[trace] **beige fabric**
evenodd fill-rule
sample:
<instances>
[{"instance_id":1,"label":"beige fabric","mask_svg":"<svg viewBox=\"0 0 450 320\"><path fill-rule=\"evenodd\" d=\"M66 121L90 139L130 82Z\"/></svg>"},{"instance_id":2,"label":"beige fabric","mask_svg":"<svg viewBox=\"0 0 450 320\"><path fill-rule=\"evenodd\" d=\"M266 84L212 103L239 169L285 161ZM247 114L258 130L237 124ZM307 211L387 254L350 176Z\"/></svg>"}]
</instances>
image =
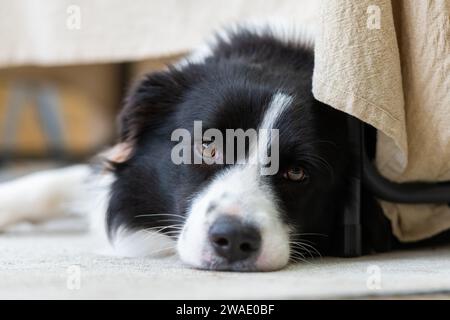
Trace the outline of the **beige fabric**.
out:
<instances>
[{"instance_id":1,"label":"beige fabric","mask_svg":"<svg viewBox=\"0 0 450 320\"><path fill-rule=\"evenodd\" d=\"M319 35L316 42L316 63L313 84L313 92L316 98L336 108L351 114L379 129L376 164L383 175L396 181L427 180L428 181L450 180L450 2L445 0L413 1L393 1L383 0L367 0L361 1L342 0L323 2L320 10L321 24ZM450 227L450 210L447 206L425 205L400 205L382 202L385 213L392 222L394 234L403 241L413 241L429 237ZM378 11L380 19L380 29L373 20Z\"/></svg>"},{"instance_id":2,"label":"beige fabric","mask_svg":"<svg viewBox=\"0 0 450 320\"><path fill-rule=\"evenodd\" d=\"M308 23L314 23L318 0L138 0L129 1L117 0L48 0L44 1L26 0L0 0L0 66L77 64L84 63L126 61L133 61L182 53L199 45L211 32L226 24L244 19L255 19L280 18ZM79 22L80 29L75 28Z\"/></svg>"}]
</instances>

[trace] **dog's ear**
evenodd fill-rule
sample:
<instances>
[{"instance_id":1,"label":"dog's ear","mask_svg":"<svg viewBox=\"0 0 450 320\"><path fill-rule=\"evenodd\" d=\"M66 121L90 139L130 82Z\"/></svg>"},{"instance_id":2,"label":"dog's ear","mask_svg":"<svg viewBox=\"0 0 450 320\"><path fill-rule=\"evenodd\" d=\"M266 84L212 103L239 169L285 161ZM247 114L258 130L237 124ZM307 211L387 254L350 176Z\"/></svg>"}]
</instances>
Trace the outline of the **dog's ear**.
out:
<instances>
[{"instance_id":1,"label":"dog's ear","mask_svg":"<svg viewBox=\"0 0 450 320\"><path fill-rule=\"evenodd\" d=\"M107 160L112 163L122 163L128 160L132 156L134 149L136 143L143 132L154 129L163 124L169 114L174 110L181 100L183 93L187 88L187 80L183 72L174 68L170 68L166 70L152 73L146 75L131 88L125 100L124 106L118 117L119 135L119 144L112 148L108 154Z\"/></svg>"},{"instance_id":2,"label":"dog's ear","mask_svg":"<svg viewBox=\"0 0 450 320\"><path fill-rule=\"evenodd\" d=\"M173 68L167 70L152 73L147 75L134 86L132 88L126 97L124 106L119 116L120 141L125 142L131 142L137 139L144 130L156 127L163 122L168 114L173 111L174 107L180 102L182 94L187 87L187 82L183 72Z\"/></svg>"},{"instance_id":3,"label":"dog's ear","mask_svg":"<svg viewBox=\"0 0 450 320\"><path fill-rule=\"evenodd\" d=\"M115 166L119 164L123 163L128 160L131 156L132 152L132 144L127 142L119 142L114 146L100 153L97 158L102 165L103 163L103 169L110 171L114 170Z\"/></svg>"}]
</instances>

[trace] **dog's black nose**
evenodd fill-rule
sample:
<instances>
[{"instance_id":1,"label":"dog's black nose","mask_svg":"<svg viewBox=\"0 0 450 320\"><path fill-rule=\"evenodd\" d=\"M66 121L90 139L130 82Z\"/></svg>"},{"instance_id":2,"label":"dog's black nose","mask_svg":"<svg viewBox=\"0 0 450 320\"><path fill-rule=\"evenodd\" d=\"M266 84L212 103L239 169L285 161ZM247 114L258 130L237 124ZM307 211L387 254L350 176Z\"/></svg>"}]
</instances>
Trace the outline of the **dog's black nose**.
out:
<instances>
[{"instance_id":1,"label":"dog's black nose","mask_svg":"<svg viewBox=\"0 0 450 320\"><path fill-rule=\"evenodd\" d=\"M216 253L220 256L226 258L228 262L232 262L246 259L250 257L259 250L261 243L261 237L258 229L252 226L244 224L237 218L223 216L217 219L209 230L209 240Z\"/></svg>"}]
</instances>

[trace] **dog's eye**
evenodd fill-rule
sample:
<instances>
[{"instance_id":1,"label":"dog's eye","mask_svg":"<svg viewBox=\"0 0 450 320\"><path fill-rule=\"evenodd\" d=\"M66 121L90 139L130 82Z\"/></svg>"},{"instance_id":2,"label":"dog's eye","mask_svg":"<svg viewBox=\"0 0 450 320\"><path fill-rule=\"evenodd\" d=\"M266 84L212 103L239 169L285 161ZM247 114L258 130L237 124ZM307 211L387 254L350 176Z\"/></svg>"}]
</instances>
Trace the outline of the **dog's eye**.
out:
<instances>
[{"instance_id":1,"label":"dog's eye","mask_svg":"<svg viewBox=\"0 0 450 320\"><path fill-rule=\"evenodd\" d=\"M202 154L203 158L210 158L212 159L216 157L216 153L217 151L216 144L212 141L202 142Z\"/></svg>"},{"instance_id":2,"label":"dog's eye","mask_svg":"<svg viewBox=\"0 0 450 320\"><path fill-rule=\"evenodd\" d=\"M295 181L298 182L306 180L308 177L308 176L305 170L301 167L295 166L297 167L292 167L287 170L283 175L283 177L291 181Z\"/></svg>"},{"instance_id":3,"label":"dog's eye","mask_svg":"<svg viewBox=\"0 0 450 320\"><path fill-rule=\"evenodd\" d=\"M211 163L220 158L220 153L218 149L217 144L213 141L202 141L202 142L197 143L195 148L198 155L204 159L207 164Z\"/></svg>"}]
</instances>

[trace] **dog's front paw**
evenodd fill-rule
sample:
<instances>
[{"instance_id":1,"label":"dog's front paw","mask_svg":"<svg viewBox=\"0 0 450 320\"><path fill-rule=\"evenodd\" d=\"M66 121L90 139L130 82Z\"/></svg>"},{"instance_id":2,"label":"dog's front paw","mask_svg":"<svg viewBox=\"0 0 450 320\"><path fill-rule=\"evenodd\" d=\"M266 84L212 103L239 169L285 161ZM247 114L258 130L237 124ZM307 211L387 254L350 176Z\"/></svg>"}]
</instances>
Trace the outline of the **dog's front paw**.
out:
<instances>
[{"instance_id":1,"label":"dog's front paw","mask_svg":"<svg viewBox=\"0 0 450 320\"><path fill-rule=\"evenodd\" d=\"M4 231L8 227L17 223L21 220L20 218L20 214L19 210L21 199L14 196L13 191L15 191L10 188L9 183L0 184L0 231Z\"/></svg>"},{"instance_id":2,"label":"dog's front paw","mask_svg":"<svg viewBox=\"0 0 450 320\"><path fill-rule=\"evenodd\" d=\"M9 227L19 222L18 215L16 214L8 208L5 207L0 204L0 232L4 231Z\"/></svg>"},{"instance_id":3,"label":"dog's front paw","mask_svg":"<svg viewBox=\"0 0 450 320\"><path fill-rule=\"evenodd\" d=\"M13 225L15 222L14 218L12 217L14 216L9 213L2 212L0 208L0 232L4 231L8 228L6 227Z\"/></svg>"},{"instance_id":4,"label":"dog's front paw","mask_svg":"<svg viewBox=\"0 0 450 320\"><path fill-rule=\"evenodd\" d=\"M33 184L29 184L29 180L25 178L19 178L19 179L6 182L0 184L0 232L15 224L26 221L31 212L37 211L38 203L34 201L36 192L40 192L41 188L36 188Z\"/></svg>"}]
</instances>

